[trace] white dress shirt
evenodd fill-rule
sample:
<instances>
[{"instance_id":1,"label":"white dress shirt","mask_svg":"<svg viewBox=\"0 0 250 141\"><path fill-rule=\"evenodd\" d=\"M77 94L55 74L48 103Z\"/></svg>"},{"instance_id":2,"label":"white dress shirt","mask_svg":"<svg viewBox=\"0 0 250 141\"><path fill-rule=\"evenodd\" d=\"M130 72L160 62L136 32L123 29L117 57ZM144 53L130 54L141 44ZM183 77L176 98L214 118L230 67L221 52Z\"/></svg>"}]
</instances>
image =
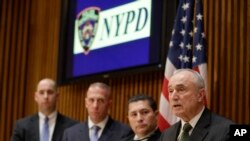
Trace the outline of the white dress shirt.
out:
<instances>
[{"instance_id":1,"label":"white dress shirt","mask_svg":"<svg viewBox=\"0 0 250 141\"><path fill-rule=\"evenodd\" d=\"M93 128L91 127L96 126L100 127L100 130L98 132L98 139L100 137L108 121L108 118L110 117L106 116L106 118L102 121L97 124L94 124L93 121L92 122L89 116L88 118L88 122L89 132L89 136L90 138L93 132Z\"/></svg>"},{"instance_id":2,"label":"white dress shirt","mask_svg":"<svg viewBox=\"0 0 250 141\"><path fill-rule=\"evenodd\" d=\"M201 116L205 108L204 106L203 109L193 118L188 122L192 127L192 128L189 132L189 134L190 136L194 128ZM179 140L181 135L183 131L183 127L186 122L182 120L181 121L181 130L178 136L178 139L176 140Z\"/></svg>"},{"instance_id":3,"label":"white dress shirt","mask_svg":"<svg viewBox=\"0 0 250 141\"><path fill-rule=\"evenodd\" d=\"M56 110L55 112L52 113L48 116L49 120L49 141L52 141L52 138L55 127L57 115L58 114ZM41 136L42 132L42 131L46 116L42 113L40 112L38 113L39 117L39 132Z\"/></svg>"}]
</instances>

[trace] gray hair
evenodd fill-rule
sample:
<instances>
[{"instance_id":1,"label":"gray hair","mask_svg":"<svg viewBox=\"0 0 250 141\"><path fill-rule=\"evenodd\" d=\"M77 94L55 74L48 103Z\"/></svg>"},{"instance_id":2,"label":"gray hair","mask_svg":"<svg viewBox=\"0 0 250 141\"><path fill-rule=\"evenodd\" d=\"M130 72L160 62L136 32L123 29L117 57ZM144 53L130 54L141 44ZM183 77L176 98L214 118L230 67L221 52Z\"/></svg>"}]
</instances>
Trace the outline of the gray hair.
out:
<instances>
[{"instance_id":1,"label":"gray hair","mask_svg":"<svg viewBox=\"0 0 250 141\"><path fill-rule=\"evenodd\" d=\"M205 88L205 84L204 80L200 74L198 72L188 68L183 68L185 69L178 69L174 71L173 75L178 74L178 73L186 71L191 72L196 79L196 83L199 88Z\"/></svg>"},{"instance_id":2,"label":"gray hair","mask_svg":"<svg viewBox=\"0 0 250 141\"><path fill-rule=\"evenodd\" d=\"M89 88L94 87L98 87L107 91L108 96L110 99L111 94L111 90L110 86L102 82L95 82L91 84L90 84Z\"/></svg>"}]
</instances>

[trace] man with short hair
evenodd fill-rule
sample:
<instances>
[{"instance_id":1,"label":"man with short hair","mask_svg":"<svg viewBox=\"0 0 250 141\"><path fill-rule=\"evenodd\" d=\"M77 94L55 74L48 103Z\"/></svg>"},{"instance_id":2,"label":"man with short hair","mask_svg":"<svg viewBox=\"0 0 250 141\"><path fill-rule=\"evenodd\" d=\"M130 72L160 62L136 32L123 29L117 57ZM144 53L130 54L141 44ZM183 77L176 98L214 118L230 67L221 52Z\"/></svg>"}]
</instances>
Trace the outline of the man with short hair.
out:
<instances>
[{"instance_id":1,"label":"man with short hair","mask_svg":"<svg viewBox=\"0 0 250 141\"><path fill-rule=\"evenodd\" d=\"M206 107L204 102L205 100L205 85L204 81L199 73L193 70L189 69L178 69L169 80L168 87L169 97L169 101L171 109L174 114L181 119L180 121L168 128L163 132L160 141L181 141L185 140L194 141L224 141L229 140L229 133L230 125L234 123L230 120L213 113Z\"/></svg>"},{"instance_id":2,"label":"man with short hair","mask_svg":"<svg viewBox=\"0 0 250 141\"><path fill-rule=\"evenodd\" d=\"M155 101L154 101L152 97L143 94L139 94L130 98L128 102L128 119L131 127L134 133L130 135L121 141L157 141L160 137L161 133L157 126L157 114L158 116L157 105Z\"/></svg>"},{"instance_id":3,"label":"man with short hair","mask_svg":"<svg viewBox=\"0 0 250 141\"><path fill-rule=\"evenodd\" d=\"M11 140L14 141L61 141L64 129L65 129L77 123L77 122L59 113L56 108L56 103L58 99L59 95L55 81L49 78L45 78L40 81L37 86L37 89L34 95L35 100L38 105L38 113L35 114L24 118L17 121L14 128L13 134Z\"/></svg>"},{"instance_id":4,"label":"man with short hair","mask_svg":"<svg viewBox=\"0 0 250 141\"><path fill-rule=\"evenodd\" d=\"M85 106L88 112L89 116L88 115L88 120L82 123L80 123L72 127L65 130L63 137L63 141L119 141L124 137L129 134L130 130L130 128L124 124L112 119L109 115L108 112L110 108L112 103L111 96L110 87L104 83L99 82L95 82L90 85L87 91L86 97L85 100Z\"/></svg>"}]
</instances>

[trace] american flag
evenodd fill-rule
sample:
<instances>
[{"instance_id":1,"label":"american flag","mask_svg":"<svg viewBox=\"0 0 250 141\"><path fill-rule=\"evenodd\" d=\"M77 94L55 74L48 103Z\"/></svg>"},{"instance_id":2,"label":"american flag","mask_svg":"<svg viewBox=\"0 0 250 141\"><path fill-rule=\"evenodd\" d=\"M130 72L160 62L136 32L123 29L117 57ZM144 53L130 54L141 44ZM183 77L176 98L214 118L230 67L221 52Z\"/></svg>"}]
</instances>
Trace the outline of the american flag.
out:
<instances>
[{"instance_id":1,"label":"american flag","mask_svg":"<svg viewBox=\"0 0 250 141\"><path fill-rule=\"evenodd\" d=\"M205 44L205 35L203 31L203 13L201 0L180 0L175 20L174 27L172 31L172 36L169 45L168 53L166 61L164 77L163 85L161 94L160 99L159 113L158 120L158 126L160 129L162 131L178 121L179 119L171 113L170 108L168 96L168 81L171 76L176 69L185 68L191 68L199 72L202 76L207 87L207 60Z\"/></svg>"}]
</instances>

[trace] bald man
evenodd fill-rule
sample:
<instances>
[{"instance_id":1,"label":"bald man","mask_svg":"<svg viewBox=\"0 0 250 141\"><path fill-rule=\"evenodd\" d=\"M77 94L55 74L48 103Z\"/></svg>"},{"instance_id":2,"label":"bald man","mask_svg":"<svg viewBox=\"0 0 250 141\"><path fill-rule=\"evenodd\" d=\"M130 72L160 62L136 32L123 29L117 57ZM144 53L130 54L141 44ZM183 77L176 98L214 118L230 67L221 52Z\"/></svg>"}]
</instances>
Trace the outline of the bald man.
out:
<instances>
[{"instance_id":1,"label":"bald man","mask_svg":"<svg viewBox=\"0 0 250 141\"><path fill-rule=\"evenodd\" d=\"M34 98L38 106L38 113L35 114L24 118L17 121L14 127L13 134L11 140L14 141L45 141L43 140L50 141L61 141L64 130L65 129L77 123L76 121L69 118L59 113L56 108L56 103L58 99L59 95L55 81L49 78L45 78L38 82L36 91L34 94ZM47 129L45 135L45 124Z\"/></svg>"}]
</instances>

